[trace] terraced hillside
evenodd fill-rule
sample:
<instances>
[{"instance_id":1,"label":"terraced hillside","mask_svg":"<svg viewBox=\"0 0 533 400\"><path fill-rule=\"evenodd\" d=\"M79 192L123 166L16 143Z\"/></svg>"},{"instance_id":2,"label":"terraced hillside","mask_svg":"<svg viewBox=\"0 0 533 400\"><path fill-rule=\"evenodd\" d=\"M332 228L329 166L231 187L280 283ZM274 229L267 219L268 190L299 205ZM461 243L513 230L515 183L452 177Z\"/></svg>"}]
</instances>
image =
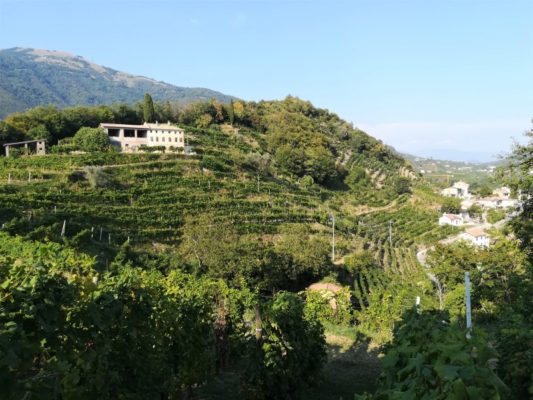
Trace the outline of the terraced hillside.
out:
<instances>
[{"instance_id":1,"label":"terraced hillside","mask_svg":"<svg viewBox=\"0 0 533 400\"><path fill-rule=\"evenodd\" d=\"M253 291L267 300L280 290L300 292L310 284L324 279L346 287L351 296L344 315L322 316L328 329L356 330L380 343L390 338L394 321L421 295L427 308L436 302L434 289L416 259L416 246L434 242L450 234L449 230L436 226L437 211L408 165L381 143L342 121L335 115L293 97L280 102L246 103L243 110L227 110L219 122L203 128L201 123L182 124L197 154L189 156L178 153L119 154L111 152L84 154L52 154L42 157L0 158L0 223L4 234L21 237L24 242L57 242L65 249L95 257L93 275L105 276L119 265L133 266L167 276L173 270L193 276L220 279L232 290ZM249 302L239 308L246 316L241 329L250 329ZM217 117L217 103L208 103L198 118L213 110L213 122ZM348 387L342 396L373 387L367 383L359 387ZM231 386L231 368L221 380ZM331 367L339 356L330 351ZM190 115L184 114L180 120L191 122ZM339 339L339 335L330 333L328 337ZM205 394L214 388L208 385Z\"/></svg>"},{"instance_id":2,"label":"terraced hillside","mask_svg":"<svg viewBox=\"0 0 533 400\"><path fill-rule=\"evenodd\" d=\"M332 215L336 220L336 268L342 270L344 257L362 250L371 251L377 264L384 271L407 277L419 268L413 260L416 244L434 242L450 233L435 225L437 213L422 202L417 201L416 176L403 161L379 142L351 127L335 116L294 98L283 101L251 104L248 116L242 116L242 123L233 127L225 123L207 128L188 127L188 140L201 154L194 156L175 154L119 154L53 155L0 160L0 178L3 184L0 189L1 222L4 231L36 240L64 241L97 257L101 265L107 265L125 242L138 253L151 256L174 254L179 262L193 263L184 245L190 225L224 226L227 222L245 247L268 247L285 235L302 235L289 229L291 225L306 227L308 237L316 237L328 245L331 241ZM299 157L302 148L304 170L285 161L282 148L289 148L290 156ZM397 190L397 183L402 180L413 188L408 190ZM316 149L324 149L325 155L312 159ZM104 184L97 182L99 174L104 176ZM298 144L286 146L289 138ZM312 165L322 162L333 166ZM323 184L312 183L322 178Z\"/></svg>"}]
</instances>

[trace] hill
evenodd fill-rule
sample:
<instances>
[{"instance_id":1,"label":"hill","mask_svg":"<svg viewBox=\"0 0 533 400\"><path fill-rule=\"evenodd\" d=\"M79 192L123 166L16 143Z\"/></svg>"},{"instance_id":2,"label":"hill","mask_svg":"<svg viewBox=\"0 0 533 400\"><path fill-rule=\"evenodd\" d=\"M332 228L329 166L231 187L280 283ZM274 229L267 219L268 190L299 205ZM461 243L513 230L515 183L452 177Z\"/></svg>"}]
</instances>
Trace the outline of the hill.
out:
<instances>
[{"instance_id":1,"label":"hill","mask_svg":"<svg viewBox=\"0 0 533 400\"><path fill-rule=\"evenodd\" d=\"M467 162L421 157L408 154L400 154L411 163L414 169L428 180L441 185L446 185L452 182L461 180L473 185L485 185L494 186L494 172L506 162L502 160L496 160L489 162Z\"/></svg>"},{"instance_id":2,"label":"hill","mask_svg":"<svg viewBox=\"0 0 533 400\"><path fill-rule=\"evenodd\" d=\"M54 105L62 108L68 106L106 104L117 102L132 103L141 99L146 92L150 92L155 100L166 100L184 103L214 98L227 103L232 97L209 89L180 87L141 76L132 75L93 63L81 57L66 52L24 48L12 48L0 51L0 119L10 113L41 105Z\"/></svg>"},{"instance_id":3,"label":"hill","mask_svg":"<svg viewBox=\"0 0 533 400\"><path fill-rule=\"evenodd\" d=\"M337 115L290 96L282 101L241 102L223 105L215 101L192 104L180 110L173 121L185 129L196 154L189 156L177 152L121 154L110 151L81 154L60 154L68 145L52 146L53 154L41 157L0 158L0 298L2 331L0 377L7 383L8 398L20 398L35 393L59 393L66 398L188 398L223 399L292 398L309 383L314 383L305 398L335 400L374 390L379 367L376 355L367 351L368 339L379 345L391 341L403 314L420 298L422 311L439 308L437 292L416 255L418 247L430 248L458 228L437 226L439 199L402 158L384 144L340 119ZM5 118L5 129L22 133L41 125L54 138L71 135L88 121L95 127L103 117L129 115L136 110L125 108L119 115L101 106L66 109L39 108ZM450 268L458 277L440 276L446 284L446 307L462 312L462 269ZM330 283L339 290L327 293L305 290L313 283ZM484 256L488 263L500 252L500 247ZM480 256L467 247L459 255ZM324 381L318 379L320 369L325 365ZM419 338L432 337L423 331Z\"/></svg>"}]
</instances>

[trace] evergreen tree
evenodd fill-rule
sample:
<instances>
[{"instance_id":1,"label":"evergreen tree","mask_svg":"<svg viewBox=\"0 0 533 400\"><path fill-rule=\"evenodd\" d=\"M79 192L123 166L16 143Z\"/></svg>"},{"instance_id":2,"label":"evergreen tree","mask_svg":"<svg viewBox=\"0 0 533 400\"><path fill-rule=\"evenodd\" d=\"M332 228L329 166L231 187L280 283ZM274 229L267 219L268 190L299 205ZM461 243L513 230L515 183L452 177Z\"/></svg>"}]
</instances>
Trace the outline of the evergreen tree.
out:
<instances>
[{"instance_id":1,"label":"evergreen tree","mask_svg":"<svg viewBox=\"0 0 533 400\"><path fill-rule=\"evenodd\" d=\"M227 108L227 112L229 120L230 125L233 125L234 121L234 107L233 100L231 100Z\"/></svg>"},{"instance_id":2,"label":"evergreen tree","mask_svg":"<svg viewBox=\"0 0 533 400\"><path fill-rule=\"evenodd\" d=\"M154 122L155 116L155 111L152 97L149 93L145 93L144 97L143 110L143 114L144 122Z\"/></svg>"}]
</instances>

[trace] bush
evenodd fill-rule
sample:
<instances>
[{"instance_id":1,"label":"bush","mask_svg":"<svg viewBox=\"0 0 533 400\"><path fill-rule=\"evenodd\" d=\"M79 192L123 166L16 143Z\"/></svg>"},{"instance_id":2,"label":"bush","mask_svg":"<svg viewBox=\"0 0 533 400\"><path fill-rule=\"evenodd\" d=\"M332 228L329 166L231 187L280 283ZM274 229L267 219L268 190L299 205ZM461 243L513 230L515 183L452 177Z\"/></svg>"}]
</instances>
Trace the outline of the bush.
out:
<instances>
[{"instance_id":1,"label":"bush","mask_svg":"<svg viewBox=\"0 0 533 400\"><path fill-rule=\"evenodd\" d=\"M89 152L97 152L108 151L111 145L108 135L100 128L93 128L83 127L78 130L73 139L74 144L78 146L81 150Z\"/></svg>"},{"instance_id":2,"label":"bush","mask_svg":"<svg viewBox=\"0 0 533 400\"><path fill-rule=\"evenodd\" d=\"M89 166L84 169L85 174L85 178L88 180L89 184L92 188L112 188L117 186L117 182L112 175L101 167Z\"/></svg>"},{"instance_id":3,"label":"bush","mask_svg":"<svg viewBox=\"0 0 533 400\"><path fill-rule=\"evenodd\" d=\"M474 331L472 339L467 339L465 330L456 324L450 322L448 313L441 311L426 311L419 313L415 308L405 313L401 322L394 331L394 339L386 350L386 354L382 361L383 371L375 399L475 399L499 399L508 390L505 385L494 372L496 357L495 351L489 347L481 331Z\"/></svg>"},{"instance_id":4,"label":"bush","mask_svg":"<svg viewBox=\"0 0 533 400\"><path fill-rule=\"evenodd\" d=\"M251 352L248 360L249 364L246 370L243 383L244 394L247 399L287 399L294 398L305 385L316 382L326 359L326 345L322 326L314 316L306 316L304 312L304 303L296 294L285 292L279 292L264 308L263 313L262 338L251 347Z\"/></svg>"}]
</instances>

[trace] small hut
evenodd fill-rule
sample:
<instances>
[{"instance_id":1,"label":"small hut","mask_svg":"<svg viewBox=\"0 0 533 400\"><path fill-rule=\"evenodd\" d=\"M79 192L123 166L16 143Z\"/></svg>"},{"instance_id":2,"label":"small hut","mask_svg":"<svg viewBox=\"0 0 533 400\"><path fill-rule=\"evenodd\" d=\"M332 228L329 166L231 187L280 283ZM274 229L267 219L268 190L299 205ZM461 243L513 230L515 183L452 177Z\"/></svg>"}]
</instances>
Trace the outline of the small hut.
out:
<instances>
[{"instance_id":1,"label":"small hut","mask_svg":"<svg viewBox=\"0 0 533 400\"><path fill-rule=\"evenodd\" d=\"M16 148L24 148L26 153L32 152L37 155L46 155L46 139L39 139L37 140L32 140L19 142L7 143L3 145L5 149L5 153L6 157L10 157L10 150Z\"/></svg>"}]
</instances>

